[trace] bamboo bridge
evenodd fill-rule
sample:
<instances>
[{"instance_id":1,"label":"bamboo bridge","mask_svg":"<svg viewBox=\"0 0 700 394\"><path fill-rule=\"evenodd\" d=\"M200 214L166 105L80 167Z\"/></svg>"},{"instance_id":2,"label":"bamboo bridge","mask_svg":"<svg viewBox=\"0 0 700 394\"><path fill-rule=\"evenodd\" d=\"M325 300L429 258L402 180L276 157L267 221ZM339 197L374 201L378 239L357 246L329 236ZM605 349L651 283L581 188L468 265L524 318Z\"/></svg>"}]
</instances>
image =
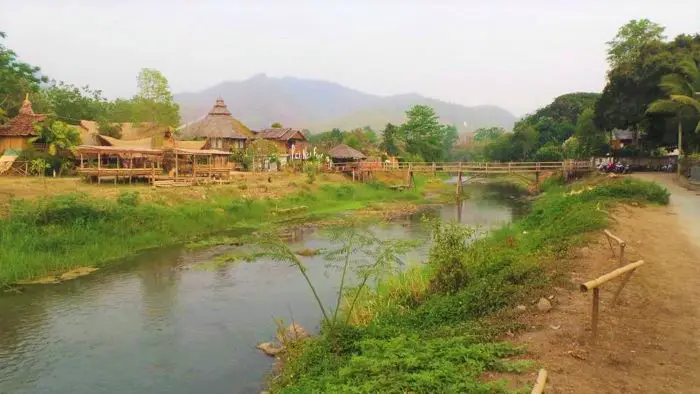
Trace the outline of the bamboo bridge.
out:
<instances>
[{"instance_id":1,"label":"bamboo bridge","mask_svg":"<svg viewBox=\"0 0 700 394\"><path fill-rule=\"evenodd\" d=\"M457 185L459 193L463 182L462 175L478 175L482 176L512 174L520 175L535 174L535 184L539 183L540 174L544 172L560 172L567 178L574 175L594 171L595 167L592 161L579 161L568 160L564 161L542 162L434 162L430 163L420 162L387 163L371 162L361 162L339 163L330 165L329 170L335 172L342 172L352 175L353 179L358 179L364 181L371 179L374 172L401 172L406 173L408 188L413 186L413 174L418 173L430 173L434 174L443 173L456 174L458 178Z\"/></svg>"}]
</instances>

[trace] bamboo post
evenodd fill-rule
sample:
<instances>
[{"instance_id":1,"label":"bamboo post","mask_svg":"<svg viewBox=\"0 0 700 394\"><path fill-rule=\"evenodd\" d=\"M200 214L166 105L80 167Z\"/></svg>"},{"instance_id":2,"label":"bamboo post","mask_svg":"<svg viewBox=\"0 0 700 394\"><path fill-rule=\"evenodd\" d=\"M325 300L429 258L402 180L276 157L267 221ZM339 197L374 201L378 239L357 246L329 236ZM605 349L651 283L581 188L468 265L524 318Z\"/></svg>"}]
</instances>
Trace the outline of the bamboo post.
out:
<instances>
[{"instance_id":1,"label":"bamboo post","mask_svg":"<svg viewBox=\"0 0 700 394\"><path fill-rule=\"evenodd\" d=\"M592 313L591 327L593 339L597 338L598 328L600 295L599 287L603 284L623 274L627 274L620 286L617 290L613 298L613 303L617 302L620 293L629 280L633 272L640 266L644 264L644 260L641 260L627 265L585 283L580 286L581 291L585 292L593 288Z\"/></svg>"},{"instance_id":2,"label":"bamboo post","mask_svg":"<svg viewBox=\"0 0 700 394\"><path fill-rule=\"evenodd\" d=\"M25 177L28 176L29 172L29 162L27 161L25 161L25 169L24 173Z\"/></svg>"},{"instance_id":3,"label":"bamboo post","mask_svg":"<svg viewBox=\"0 0 700 394\"><path fill-rule=\"evenodd\" d=\"M621 292L626 285L628 283L636 269L628 272L624 277L620 285L613 296L612 305L616 305L618 301Z\"/></svg>"},{"instance_id":4,"label":"bamboo post","mask_svg":"<svg viewBox=\"0 0 700 394\"><path fill-rule=\"evenodd\" d=\"M591 323L592 335L594 339L597 337L599 311L600 293L600 289L597 287L593 289L592 313L592 319Z\"/></svg>"},{"instance_id":5,"label":"bamboo post","mask_svg":"<svg viewBox=\"0 0 700 394\"><path fill-rule=\"evenodd\" d=\"M547 379L547 371L544 369L540 369L538 375L536 382L531 392L531 394L542 394L544 391Z\"/></svg>"},{"instance_id":6,"label":"bamboo post","mask_svg":"<svg viewBox=\"0 0 700 394\"><path fill-rule=\"evenodd\" d=\"M101 182L100 174L101 166L101 153L98 152L98 157L97 174L97 183L100 184Z\"/></svg>"},{"instance_id":7,"label":"bamboo post","mask_svg":"<svg viewBox=\"0 0 700 394\"><path fill-rule=\"evenodd\" d=\"M212 176L212 160L213 156L211 154L209 157L209 178L213 177Z\"/></svg>"},{"instance_id":8,"label":"bamboo post","mask_svg":"<svg viewBox=\"0 0 700 394\"><path fill-rule=\"evenodd\" d=\"M175 152L175 180L177 180L178 176L179 169L178 166L178 154L176 150Z\"/></svg>"},{"instance_id":9,"label":"bamboo post","mask_svg":"<svg viewBox=\"0 0 700 394\"><path fill-rule=\"evenodd\" d=\"M81 152L80 157L80 167L81 169L84 168L83 155Z\"/></svg>"},{"instance_id":10,"label":"bamboo post","mask_svg":"<svg viewBox=\"0 0 700 394\"><path fill-rule=\"evenodd\" d=\"M128 178L130 186L132 183L132 171L130 170L133 170L133 159L130 155L129 160L129 174Z\"/></svg>"},{"instance_id":11,"label":"bamboo post","mask_svg":"<svg viewBox=\"0 0 700 394\"><path fill-rule=\"evenodd\" d=\"M192 172L193 173L192 175L194 179L196 176L196 163L197 159L196 156L193 155Z\"/></svg>"},{"instance_id":12,"label":"bamboo post","mask_svg":"<svg viewBox=\"0 0 700 394\"><path fill-rule=\"evenodd\" d=\"M117 166L114 180L114 184L116 185L118 180L119 171L120 167L120 159L119 155L116 156L117 162Z\"/></svg>"},{"instance_id":13,"label":"bamboo post","mask_svg":"<svg viewBox=\"0 0 700 394\"><path fill-rule=\"evenodd\" d=\"M436 164L434 161L432 164L432 168L433 176L435 176L437 171L436 170Z\"/></svg>"},{"instance_id":14,"label":"bamboo post","mask_svg":"<svg viewBox=\"0 0 700 394\"><path fill-rule=\"evenodd\" d=\"M155 166L153 160L151 163L151 182L154 189L155 187Z\"/></svg>"},{"instance_id":15,"label":"bamboo post","mask_svg":"<svg viewBox=\"0 0 700 394\"><path fill-rule=\"evenodd\" d=\"M612 252L613 257L615 257L615 253L612 244L611 239L616 241L620 248L620 252L618 264L620 266L622 266L624 262L624 254L626 246L626 242L620 238L616 236L609 231L604 229L604 234L605 234Z\"/></svg>"}]
</instances>

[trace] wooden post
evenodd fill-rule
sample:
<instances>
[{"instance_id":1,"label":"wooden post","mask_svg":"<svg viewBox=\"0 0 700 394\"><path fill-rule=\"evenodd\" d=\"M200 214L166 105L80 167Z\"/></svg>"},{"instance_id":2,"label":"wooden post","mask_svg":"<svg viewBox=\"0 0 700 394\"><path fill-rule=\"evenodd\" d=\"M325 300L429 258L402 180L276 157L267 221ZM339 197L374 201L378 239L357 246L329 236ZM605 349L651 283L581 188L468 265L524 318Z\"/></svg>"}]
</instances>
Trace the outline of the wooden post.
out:
<instances>
[{"instance_id":1,"label":"wooden post","mask_svg":"<svg viewBox=\"0 0 700 394\"><path fill-rule=\"evenodd\" d=\"M83 154L81 152L80 159L80 167L81 169L84 168L83 158Z\"/></svg>"},{"instance_id":2,"label":"wooden post","mask_svg":"<svg viewBox=\"0 0 700 394\"><path fill-rule=\"evenodd\" d=\"M117 160L117 170L115 174L114 183L116 186L118 179L119 172L120 166L120 159L119 155L116 156Z\"/></svg>"},{"instance_id":3,"label":"wooden post","mask_svg":"<svg viewBox=\"0 0 700 394\"><path fill-rule=\"evenodd\" d=\"M129 162L129 174L128 178L130 186L132 183L132 175L131 175L133 172L133 159L130 155Z\"/></svg>"},{"instance_id":4,"label":"wooden post","mask_svg":"<svg viewBox=\"0 0 700 394\"><path fill-rule=\"evenodd\" d=\"M192 175L194 179L196 176L196 161L197 159L195 155L193 155L192 170L193 174Z\"/></svg>"},{"instance_id":5,"label":"wooden post","mask_svg":"<svg viewBox=\"0 0 700 394\"><path fill-rule=\"evenodd\" d=\"M462 191L462 173L460 170L458 173L457 183L456 194L459 197L461 195Z\"/></svg>"},{"instance_id":6,"label":"wooden post","mask_svg":"<svg viewBox=\"0 0 700 394\"><path fill-rule=\"evenodd\" d=\"M680 178L681 176L681 168L682 148L682 122L680 118L678 121L678 146L677 167L677 177Z\"/></svg>"},{"instance_id":7,"label":"wooden post","mask_svg":"<svg viewBox=\"0 0 700 394\"><path fill-rule=\"evenodd\" d=\"M151 163L151 182L154 189L155 187L155 166L153 160Z\"/></svg>"},{"instance_id":8,"label":"wooden post","mask_svg":"<svg viewBox=\"0 0 700 394\"><path fill-rule=\"evenodd\" d=\"M101 182L100 174L101 166L101 153L98 152L98 158L97 175L97 183L100 184Z\"/></svg>"},{"instance_id":9,"label":"wooden post","mask_svg":"<svg viewBox=\"0 0 700 394\"><path fill-rule=\"evenodd\" d=\"M175 180L177 180L178 176L178 170L179 172L178 165L178 154L176 150L175 153Z\"/></svg>"},{"instance_id":10,"label":"wooden post","mask_svg":"<svg viewBox=\"0 0 700 394\"><path fill-rule=\"evenodd\" d=\"M623 289L629 281L631 278L635 270L631 270L624 276L622 281L620 285L614 294L612 302L612 306L613 305L617 304L620 294Z\"/></svg>"},{"instance_id":11,"label":"wooden post","mask_svg":"<svg viewBox=\"0 0 700 394\"><path fill-rule=\"evenodd\" d=\"M212 160L213 156L211 154L209 157L209 178L213 177L212 176Z\"/></svg>"},{"instance_id":12,"label":"wooden post","mask_svg":"<svg viewBox=\"0 0 700 394\"><path fill-rule=\"evenodd\" d=\"M535 184L538 188L540 182L539 181L540 177L540 173L541 172L537 171L535 173Z\"/></svg>"},{"instance_id":13,"label":"wooden post","mask_svg":"<svg viewBox=\"0 0 700 394\"><path fill-rule=\"evenodd\" d=\"M597 337L598 326L599 310L599 304L600 300L599 299L600 290L597 286L593 290L592 313L592 321L591 323L592 335L594 339Z\"/></svg>"},{"instance_id":14,"label":"wooden post","mask_svg":"<svg viewBox=\"0 0 700 394\"><path fill-rule=\"evenodd\" d=\"M29 162L27 161L25 161L25 173L24 171L25 177L29 175Z\"/></svg>"},{"instance_id":15,"label":"wooden post","mask_svg":"<svg viewBox=\"0 0 700 394\"><path fill-rule=\"evenodd\" d=\"M437 175L436 174L436 164L434 161L432 164L432 168L433 176Z\"/></svg>"}]
</instances>

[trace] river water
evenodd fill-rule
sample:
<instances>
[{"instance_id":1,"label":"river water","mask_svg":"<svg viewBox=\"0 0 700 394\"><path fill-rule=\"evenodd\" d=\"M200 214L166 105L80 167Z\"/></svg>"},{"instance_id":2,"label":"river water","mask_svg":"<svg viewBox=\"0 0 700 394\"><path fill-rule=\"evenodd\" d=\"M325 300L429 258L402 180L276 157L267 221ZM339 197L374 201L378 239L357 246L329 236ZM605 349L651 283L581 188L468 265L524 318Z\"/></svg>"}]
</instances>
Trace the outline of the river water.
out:
<instances>
[{"instance_id":1,"label":"river water","mask_svg":"<svg viewBox=\"0 0 700 394\"><path fill-rule=\"evenodd\" d=\"M209 268L214 257L227 251L231 247L215 247L195 251L177 247L150 251L92 275L56 285L34 287L21 294L0 294L0 393L72 393L76 394L121 393L258 393L273 361L254 348L257 343L271 340L275 333L274 319L294 320L310 330L318 329L320 315L308 288L294 267L268 260ZM473 197L458 204L437 207L425 213L487 229L507 223L523 212L524 206L511 196L515 192L483 185L468 187ZM410 262L422 261L429 250L429 234L417 215L370 227L379 237L426 240L406 258ZM337 273L327 271L320 256L303 258L322 299L330 305L334 299ZM327 247L328 243L317 230L296 230L291 249Z\"/></svg>"}]
</instances>

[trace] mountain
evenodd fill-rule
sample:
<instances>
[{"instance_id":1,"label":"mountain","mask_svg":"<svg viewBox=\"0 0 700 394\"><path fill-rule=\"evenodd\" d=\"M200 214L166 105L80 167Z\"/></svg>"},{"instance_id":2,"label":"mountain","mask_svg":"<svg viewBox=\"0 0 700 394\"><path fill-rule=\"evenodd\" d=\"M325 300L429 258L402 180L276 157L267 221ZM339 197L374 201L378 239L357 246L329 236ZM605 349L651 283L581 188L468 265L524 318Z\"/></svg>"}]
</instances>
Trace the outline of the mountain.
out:
<instances>
[{"instance_id":1,"label":"mountain","mask_svg":"<svg viewBox=\"0 0 700 394\"><path fill-rule=\"evenodd\" d=\"M388 121L397 124L403 123L405 111L415 104L424 104L433 107L443 123L456 125L460 131L470 131L480 127L499 126L510 130L517 119L513 114L497 106L482 106L468 107L422 96L414 93L382 97L365 93L330 82L289 77L273 78L261 74L242 81L227 81L199 92L181 93L173 96L179 105L183 122L189 122L205 115L218 97L222 97L234 116L253 129L268 127L274 122L279 122L288 127L305 128L317 133L334 128L349 129L366 126L381 130Z\"/></svg>"}]
</instances>

